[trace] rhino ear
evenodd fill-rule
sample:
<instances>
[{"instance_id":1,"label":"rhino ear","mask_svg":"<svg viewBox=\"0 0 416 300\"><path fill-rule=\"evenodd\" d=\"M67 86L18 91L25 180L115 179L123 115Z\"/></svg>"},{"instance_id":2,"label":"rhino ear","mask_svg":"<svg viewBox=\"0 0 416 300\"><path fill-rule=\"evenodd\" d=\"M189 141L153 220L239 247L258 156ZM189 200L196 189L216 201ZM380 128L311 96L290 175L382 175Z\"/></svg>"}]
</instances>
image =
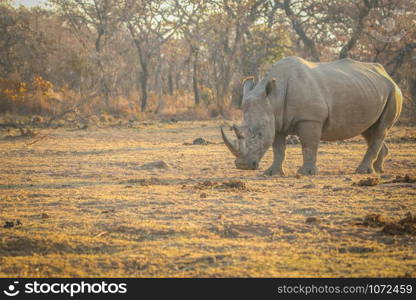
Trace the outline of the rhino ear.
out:
<instances>
[{"instance_id":1,"label":"rhino ear","mask_svg":"<svg viewBox=\"0 0 416 300\"><path fill-rule=\"evenodd\" d=\"M249 91L253 89L254 85L254 77L252 76L245 78L242 83L243 89L243 95L244 95L249 92Z\"/></svg>"},{"instance_id":2,"label":"rhino ear","mask_svg":"<svg viewBox=\"0 0 416 300\"><path fill-rule=\"evenodd\" d=\"M271 93L273 89L276 85L276 80L277 80L276 78L272 78L266 85L265 89L266 95L267 96Z\"/></svg>"}]
</instances>

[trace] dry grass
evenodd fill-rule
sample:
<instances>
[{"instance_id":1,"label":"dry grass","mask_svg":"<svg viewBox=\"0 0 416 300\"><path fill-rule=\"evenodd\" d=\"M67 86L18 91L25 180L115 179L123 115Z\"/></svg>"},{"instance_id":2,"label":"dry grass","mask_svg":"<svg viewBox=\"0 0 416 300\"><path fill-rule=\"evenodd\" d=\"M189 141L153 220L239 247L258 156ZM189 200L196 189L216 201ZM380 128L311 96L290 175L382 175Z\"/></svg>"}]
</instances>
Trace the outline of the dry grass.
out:
<instances>
[{"instance_id":1,"label":"dry grass","mask_svg":"<svg viewBox=\"0 0 416 300\"><path fill-rule=\"evenodd\" d=\"M361 186L354 184L368 177L352 174L364 153L365 145L359 138L346 143L323 143L320 148L318 162L320 175L313 177L296 177L295 173L301 162L300 145L289 145L285 166L288 175L284 177L263 177L260 171L243 171L235 169L232 156L221 143L217 121L199 122L155 123L127 129L56 130L42 142L27 146L27 141L18 139L0 141L0 277L88 277L93 276L128 277L245 277L258 276L309 277L416 276L416 237L412 234L386 234L379 227L362 225L366 216L373 214L396 220L404 218L407 212L416 212L416 195L415 182L393 182L396 176L416 176L416 141L405 138L415 136L415 128L395 128L391 136L390 155L386 164L386 173L375 186ZM142 168L145 164L163 160L168 166L161 168ZM206 145L191 145L198 136L214 143ZM262 171L271 163L271 150L261 162Z\"/></svg>"}]
</instances>

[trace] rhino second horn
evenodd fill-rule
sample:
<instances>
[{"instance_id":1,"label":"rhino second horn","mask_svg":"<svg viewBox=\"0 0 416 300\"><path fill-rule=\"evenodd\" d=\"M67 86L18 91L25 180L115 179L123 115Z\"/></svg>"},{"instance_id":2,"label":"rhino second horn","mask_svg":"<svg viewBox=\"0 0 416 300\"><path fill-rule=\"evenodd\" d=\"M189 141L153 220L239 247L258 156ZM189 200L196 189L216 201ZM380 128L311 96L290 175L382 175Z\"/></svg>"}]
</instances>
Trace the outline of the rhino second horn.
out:
<instances>
[{"instance_id":1,"label":"rhino second horn","mask_svg":"<svg viewBox=\"0 0 416 300\"><path fill-rule=\"evenodd\" d=\"M240 154L237 148L235 143L229 140L227 136L225 134L222 125L221 127L221 131L222 137L224 141L225 144L232 153L233 154L236 156L240 156L238 155Z\"/></svg>"},{"instance_id":2,"label":"rhino second horn","mask_svg":"<svg viewBox=\"0 0 416 300\"><path fill-rule=\"evenodd\" d=\"M243 135L241 130L240 129L237 125L233 125L232 128L234 131L238 139L243 139L244 137L244 135Z\"/></svg>"}]
</instances>

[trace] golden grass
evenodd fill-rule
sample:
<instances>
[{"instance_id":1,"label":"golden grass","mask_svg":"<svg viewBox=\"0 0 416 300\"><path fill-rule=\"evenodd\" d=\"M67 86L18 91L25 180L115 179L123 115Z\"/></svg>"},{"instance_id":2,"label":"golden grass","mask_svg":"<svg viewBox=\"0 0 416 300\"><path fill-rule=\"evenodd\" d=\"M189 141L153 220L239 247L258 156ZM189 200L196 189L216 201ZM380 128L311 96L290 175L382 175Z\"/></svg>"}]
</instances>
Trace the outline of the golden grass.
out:
<instances>
[{"instance_id":1,"label":"golden grass","mask_svg":"<svg viewBox=\"0 0 416 300\"><path fill-rule=\"evenodd\" d=\"M416 276L416 237L411 235L388 235L381 233L381 228L357 225L367 215L373 213L396 219L402 218L407 211L416 212L416 189L414 184L395 184L360 186L352 184L368 176L353 174L364 152L365 144L358 138L349 143L326 143L321 145L318 160L320 176L296 178L295 173L301 162L300 145L288 145L285 177L264 177L260 174L271 163L272 155L270 150L262 162L260 171L243 171L235 169L232 156L221 142L216 120L199 122L153 123L127 129L55 130L49 138L30 146L22 139L0 141L0 225L17 219L23 224L10 228L0 228L0 277L125 277L321 277L326 276L343 277ZM416 175L416 141L408 138L415 135L416 129L402 127L393 129L389 145L390 155L386 163L386 173L380 182L391 181L397 175ZM140 165L162 160L170 166L166 169L143 169ZM214 144L202 145L188 145L200 136ZM243 185L229 185L230 181L243 182Z\"/></svg>"}]
</instances>

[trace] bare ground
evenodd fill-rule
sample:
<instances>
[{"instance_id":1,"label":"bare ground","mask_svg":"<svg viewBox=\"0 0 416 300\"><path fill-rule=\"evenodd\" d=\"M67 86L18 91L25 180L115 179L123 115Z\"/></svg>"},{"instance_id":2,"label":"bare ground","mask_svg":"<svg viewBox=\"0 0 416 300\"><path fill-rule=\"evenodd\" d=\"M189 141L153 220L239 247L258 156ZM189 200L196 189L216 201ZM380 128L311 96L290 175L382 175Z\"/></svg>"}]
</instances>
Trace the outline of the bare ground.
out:
<instances>
[{"instance_id":1,"label":"bare ground","mask_svg":"<svg viewBox=\"0 0 416 300\"><path fill-rule=\"evenodd\" d=\"M271 164L272 152L266 154L259 171L243 171L235 169L232 156L221 142L218 130L219 121L201 122L181 122L173 124L150 124L128 129L93 129L72 131L60 129L38 143L23 139L3 139L0 144L0 277L101 277L376 277L395 276L416 277L416 235L411 232L387 232L382 225L363 223L367 215L373 214L396 220L404 218L408 212L416 213L416 182L393 182L397 175L416 176L416 128L396 127L389 136L390 155L386 163L386 172L372 187L355 184L369 176L353 174L365 150L365 144L360 138L344 143L322 143L318 158L319 176L301 177L294 175L301 162L300 145L289 145L285 165L287 177L265 177L260 174ZM192 145L192 141L200 137L213 143Z\"/></svg>"}]
</instances>

